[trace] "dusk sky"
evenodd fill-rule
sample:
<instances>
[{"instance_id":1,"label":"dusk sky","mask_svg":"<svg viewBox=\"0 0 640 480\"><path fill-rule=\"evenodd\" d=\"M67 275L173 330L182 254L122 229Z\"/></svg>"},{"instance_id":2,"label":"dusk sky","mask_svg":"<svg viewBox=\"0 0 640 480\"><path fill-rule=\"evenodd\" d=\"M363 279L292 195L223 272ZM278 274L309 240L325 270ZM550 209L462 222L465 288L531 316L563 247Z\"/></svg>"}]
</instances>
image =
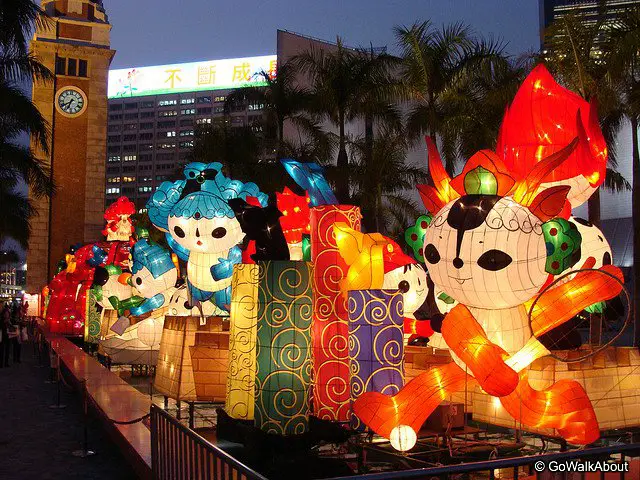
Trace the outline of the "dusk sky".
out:
<instances>
[{"instance_id":1,"label":"dusk sky","mask_svg":"<svg viewBox=\"0 0 640 480\"><path fill-rule=\"evenodd\" d=\"M349 46L387 46L391 54L396 51L393 27L397 25L409 25L418 20L430 19L437 25L463 20L481 34L498 36L508 43L507 50L514 55L537 48L539 43L539 13L538 0L507 1L499 0L296 0L255 0L233 1L206 0L103 0L112 25L111 45L117 52L111 68L185 62L189 61L272 54L276 54L276 32L278 28L333 41L339 34Z\"/></svg>"}]
</instances>

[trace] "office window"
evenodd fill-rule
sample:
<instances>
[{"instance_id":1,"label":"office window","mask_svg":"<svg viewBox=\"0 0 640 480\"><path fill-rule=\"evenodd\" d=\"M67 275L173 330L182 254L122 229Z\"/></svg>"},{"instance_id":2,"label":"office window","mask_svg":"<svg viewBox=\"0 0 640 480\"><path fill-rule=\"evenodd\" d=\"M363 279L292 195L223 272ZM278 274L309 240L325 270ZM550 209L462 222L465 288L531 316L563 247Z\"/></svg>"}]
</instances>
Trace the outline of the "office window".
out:
<instances>
[{"instance_id":1,"label":"office window","mask_svg":"<svg viewBox=\"0 0 640 480\"><path fill-rule=\"evenodd\" d=\"M108 162L119 162L121 161L121 157L119 155L115 155L113 156L109 156L108 158Z\"/></svg>"},{"instance_id":2,"label":"office window","mask_svg":"<svg viewBox=\"0 0 640 480\"><path fill-rule=\"evenodd\" d=\"M137 124L125 124L123 128L123 130L128 131L137 130Z\"/></svg>"},{"instance_id":3,"label":"office window","mask_svg":"<svg viewBox=\"0 0 640 480\"><path fill-rule=\"evenodd\" d=\"M196 109L192 108L193 109L184 109L179 112L183 115L192 115L196 113Z\"/></svg>"},{"instance_id":4,"label":"office window","mask_svg":"<svg viewBox=\"0 0 640 480\"><path fill-rule=\"evenodd\" d=\"M141 112L140 114L140 118L151 118L155 117L155 112L153 111L148 111L144 112Z\"/></svg>"},{"instance_id":5,"label":"office window","mask_svg":"<svg viewBox=\"0 0 640 480\"><path fill-rule=\"evenodd\" d=\"M120 153L120 146L108 146L107 150L109 154L110 153Z\"/></svg>"},{"instance_id":6,"label":"office window","mask_svg":"<svg viewBox=\"0 0 640 480\"><path fill-rule=\"evenodd\" d=\"M123 159L125 162L129 162L134 161L138 158L137 157L136 155L125 155Z\"/></svg>"},{"instance_id":7,"label":"office window","mask_svg":"<svg viewBox=\"0 0 640 480\"><path fill-rule=\"evenodd\" d=\"M156 181L159 182L165 181L169 179L169 175L157 175L156 177Z\"/></svg>"},{"instance_id":8,"label":"office window","mask_svg":"<svg viewBox=\"0 0 640 480\"><path fill-rule=\"evenodd\" d=\"M153 179L153 177L149 176L143 176L145 177L140 177L139 180L141 182L151 182Z\"/></svg>"},{"instance_id":9,"label":"office window","mask_svg":"<svg viewBox=\"0 0 640 480\"><path fill-rule=\"evenodd\" d=\"M138 171L140 172L145 171L149 171L153 169L153 165L149 164L145 164L147 165L139 165L138 167ZM139 159L142 160L142 159L143 158Z\"/></svg>"},{"instance_id":10,"label":"office window","mask_svg":"<svg viewBox=\"0 0 640 480\"><path fill-rule=\"evenodd\" d=\"M125 195L133 195L135 192L135 188L133 187L128 186L122 188L122 193Z\"/></svg>"},{"instance_id":11,"label":"office window","mask_svg":"<svg viewBox=\"0 0 640 480\"><path fill-rule=\"evenodd\" d=\"M153 122L146 122L140 124L140 130L144 130L153 129L154 125Z\"/></svg>"},{"instance_id":12,"label":"office window","mask_svg":"<svg viewBox=\"0 0 640 480\"><path fill-rule=\"evenodd\" d=\"M152 101L144 101L140 103L140 108L154 108L154 102Z\"/></svg>"},{"instance_id":13,"label":"office window","mask_svg":"<svg viewBox=\"0 0 640 480\"><path fill-rule=\"evenodd\" d=\"M176 147L176 144L174 143L161 143L157 145L157 148L162 149L172 149Z\"/></svg>"},{"instance_id":14,"label":"office window","mask_svg":"<svg viewBox=\"0 0 640 480\"><path fill-rule=\"evenodd\" d=\"M109 104L109 111L118 111L122 110L122 104L120 103L111 103L113 104Z\"/></svg>"},{"instance_id":15,"label":"office window","mask_svg":"<svg viewBox=\"0 0 640 480\"><path fill-rule=\"evenodd\" d=\"M184 131L180 131L179 136L182 137L189 136L193 136L194 134L194 130L182 130Z\"/></svg>"},{"instance_id":16,"label":"office window","mask_svg":"<svg viewBox=\"0 0 640 480\"><path fill-rule=\"evenodd\" d=\"M211 96L203 96L197 98L197 103L200 104L208 104L212 103L212 99Z\"/></svg>"},{"instance_id":17,"label":"office window","mask_svg":"<svg viewBox=\"0 0 640 480\"><path fill-rule=\"evenodd\" d=\"M162 132L162 135L166 134L166 137L175 137L176 135L176 131L169 131L165 132Z\"/></svg>"},{"instance_id":18,"label":"office window","mask_svg":"<svg viewBox=\"0 0 640 480\"><path fill-rule=\"evenodd\" d=\"M76 76L77 74L77 61L78 60L69 58L68 60L67 67L67 75L70 76Z\"/></svg>"},{"instance_id":19,"label":"office window","mask_svg":"<svg viewBox=\"0 0 640 480\"><path fill-rule=\"evenodd\" d=\"M226 97L224 96L216 96L215 98L215 102L224 102L226 99Z\"/></svg>"},{"instance_id":20,"label":"office window","mask_svg":"<svg viewBox=\"0 0 640 480\"><path fill-rule=\"evenodd\" d=\"M133 134L128 134L130 135L124 135L123 139L125 140L123 141L136 141L137 139L137 135Z\"/></svg>"},{"instance_id":21,"label":"office window","mask_svg":"<svg viewBox=\"0 0 640 480\"><path fill-rule=\"evenodd\" d=\"M175 127L176 123L175 121L160 121L158 122L157 123L157 128L168 128Z\"/></svg>"},{"instance_id":22,"label":"office window","mask_svg":"<svg viewBox=\"0 0 640 480\"><path fill-rule=\"evenodd\" d=\"M174 153L159 153L156 155L156 159L158 162L162 161L166 161L173 160L175 157ZM156 167L159 168L159 167L160 166Z\"/></svg>"},{"instance_id":23,"label":"office window","mask_svg":"<svg viewBox=\"0 0 640 480\"><path fill-rule=\"evenodd\" d=\"M78 62L78 76L87 78L88 66L87 60L83 60L81 58Z\"/></svg>"},{"instance_id":24,"label":"office window","mask_svg":"<svg viewBox=\"0 0 640 480\"><path fill-rule=\"evenodd\" d=\"M179 113L175 110L168 110L166 111L162 111L158 113L158 116L161 117L168 117L175 116Z\"/></svg>"},{"instance_id":25,"label":"office window","mask_svg":"<svg viewBox=\"0 0 640 480\"><path fill-rule=\"evenodd\" d=\"M114 173L118 173L120 171L120 167L118 166L111 166L106 168L106 173L110 174Z\"/></svg>"},{"instance_id":26,"label":"office window","mask_svg":"<svg viewBox=\"0 0 640 480\"><path fill-rule=\"evenodd\" d=\"M193 98L184 98L180 100L180 104L183 105L191 104L195 103L195 99Z\"/></svg>"},{"instance_id":27,"label":"office window","mask_svg":"<svg viewBox=\"0 0 640 480\"><path fill-rule=\"evenodd\" d=\"M137 149L136 144L125 144L122 149L123 152L135 152Z\"/></svg>"},{"instance_id":28,"label":"office window","mask_svg":"<svg viewBox=\"0 0 640 480\"><path fill-rule=\"evenodd\" d=\"M111 143L120 142L121 140L121 136L119 135L109 135L108 138L108 142Z\"/></svg>"},{"instance_id":29,"label":"office window","mask_svg":"<svg viewBox=\"0 0 640 480\"><path fill-rule=\"evenodd\" d=\"M108 130L109 132L113 132L120 131L121 129L121 125L119 124L108 125Z\"/></svg>"},{"instance_id":30,"label":"office window","mask_svg":"<svg viewBox=\"0 0 640 480\"><path fill-rule=\"evenodd\" d=\"M120 177L118 176L114 177L107 178L107 183L119 183L120 181Z\"/></svg>"},{"instance_id":31,"label":"office window","mask_svg":"<svg viewBox=\"0 0 640 480\"><path fill-rule=\"evenodd\" d=\"M153 144L140 144L139 147L140 150L153 150Z\"/></svg>"},{"instance_id":32,"label":"office window","mask_svg":"<svg viewBox=\"0 0 640 480\"><path fill-rule=\"evenodd\" d=\"M64 57L56 57L55 70L55 74L60 75L66 75L66 60L68 60Z\"/></svg>"},{"instance_id":33,"label":"office window","mask_svg":"<svg viewBox=\"0 0 640 480\"><path fill-rule=\"evenodd\" d=\"M113 114L109 115L109 120L112 121L122 120L122 114Z\"/></svg>"},{"instance_id":34,"label":"office window","mask_svg":"<svg viewBox=\"0 0 640 480\"><path fill-rule=\"evenodd\" d=\"M212 119L210 118L200 118L196 120L196 124L210 124L212 123Z\"/></svg>"},{"instance_id":35,"label":"office window","mask_svg":"<svg viewBox=\"0 0 640 480\"><path fill-rule=\"evenodd\" d=\"M179 123L181 127L186 126L190 126L194 125L194 119L192 118L182 118Z\"/></svg>"},{"instance_id":36,"label":"office window","mask_svg":"<svg viewBox=\"0 0 640 480\"><path fill-rule=\"evenodd\" d=\"M138 136L141 141L146 140L152 140L153 138L153 134L152 132L148 132L146 133L142 133Z\"/></svg>"},{"instance_id":37,"label":"office window","mask_svg":"<svg viewBox=\"0 0 640 480\"><path fill-rule=\"evenodd\" d=\"M222 106L216 106L214 109L214 113L223 113L224 111L224 107Z\"/></svg>"},{"instance_id":38,"label":"office window","mask_svg":"<svg viewBox=\"0 0 640 480\"><path fill-rule=\"evenodd\" d=\"M136 169L135 165L126 165L128 166L123 166L122 171L124 173L135 173Z\"/></svg>"},{"instance_id":39,"label":"office window","mask_svg":"<svg viewBox=\"0 0 640 480\"><path fill-rule=\"evenodd\" d=\"M135 182L136 178L135 176L123 176L122 178L122 182L125 183L130 183Z\"/></svg>"},{"instance_id":40,"label":"office window","mask_svg":"<svg viewBox=\"0 0 640 480\"><path fill-rule=\"evenodd\" d=\"M124 119L129 120L133 120L138 118L138 113L128 113L124 115Z\"/></svg>"},{"instance_id":41,"label":"office window","mask_svg":"<svg viewBox=\"0 0 640 480\"><path fill-rule=\"evenodd\" d=\"M139 208L137 212L140 214L143 214L148 212L148 209L146 208Z\"/></svg>"},{"instance_id":42,"label":"office window","mask_svg":"<svg viewBox=\"0 0 640 480\"><path fill-rule=\"evenodd\" d=\"M187 141L183 142L180 142L179 144L180 148L192 148L194 144L194 142L192 141Z\"/></svg>"},{"instance_id":43,"label":"office window","mask_svg":"<svg viewBox=\"0 0 640 480\"><path fill-rule=\"evenodd\" d=\"M109 195L114 194L118 194L120 193L120 189L121 188L117 187L106 188L106 193Z\"/></svg>"},{"instance_id":44,"label":"office window","mask_svg":"<svg viewBox=\"0 0 640 480\"><path fill-rule=\"evenodd\" d=\"M152 186L141 186L139 187L138 188L138 192L142 193L146 193L154 191Z\"/></svg>"},{"instance_id":45,"label":"office window","mask_svg":"<svg viewBox=\"0 0 640 480\"><path fill-rule=\"evenodd\" d=\"M138 103L136 102L134 103L125 103L125 110L128 110L137 109L138 105Z\"/></svg>"},{"instance_id":46,"label":"office window","mask_svg":"<svg viewBox=\"0 0 640 480\"><path fill-rule=\"evenodd\" d=\"M212 113L212 108L210 107L206 108L198 108L197 111L198 115L207 115Z\"/></svg>"},{"instance_id":47,"label":"office window","mask_svg":"<svg viewBox=\"0 0 640 480\"><path fill-rule=\"evenodd\" d=\"M248 110L252 111L253 110L262 110L264 107L264 103L250 103L248 106Z\"/></svg>"},{"instance_id":48,"label":"office window","mask_svg":"<svg viewBox=\"0 0 640 480\"><path fill-rule=\"evenodd\" d=\"M158 106L162 107L163 106L170 106L177 105L177 100L175 99L171 99L173 100L162 100L158 102Z\"/></svg>"},{"instance_id":49,"label":"office window","mask_svg":"<svg viewBox=\"0 0 640 480\"><path fill-rule=\"evenodd\" d=\"M152 154L148 153L144 153L146 154L140 154L139 157L139 161L142 162L151 161L153 157Z\"/></svg>"}]
</instances>

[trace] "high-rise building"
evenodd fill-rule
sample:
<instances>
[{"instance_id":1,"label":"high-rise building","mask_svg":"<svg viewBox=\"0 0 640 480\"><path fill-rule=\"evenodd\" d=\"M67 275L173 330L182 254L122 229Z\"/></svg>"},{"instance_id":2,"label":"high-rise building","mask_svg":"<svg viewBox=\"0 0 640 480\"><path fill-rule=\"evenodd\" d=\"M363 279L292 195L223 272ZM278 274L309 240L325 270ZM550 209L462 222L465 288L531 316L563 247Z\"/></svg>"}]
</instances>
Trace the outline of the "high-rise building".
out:
<instances>
[{"instance_id":1,"label":"high-rise building","mask_svg":"<svg viewBox=\"0 0 640 480\"><path fill-rule=\"evenodd\" d=\"M51 199L31 199L38 213L31 221L31 234L27 256L29 271L27 288L31 292L37 292L52 278L58 261L63 258L70 245L79 242L86 243L100 239L103 226L104 189L96 187L104 182L106 149L107 101L107 79L110 62L115 52L110 49L110 25L101 1L83 0L42 0L42 7L51 20L38 23L31 45L31 52L56 75L51 82L33 82L32 100L45 119L51 125L50 152L35 151L50 166L57 191Z\"/></svg>"},{"instance_id":2,"label":"high-rise building","mask_svg":"<svg viewBox=\"0 0 640 480\"><path fill-rule=\"evenodd\" d=\"M121 195L126 195L141 211L154 190L188 160L194 143L196 126L228 121L230 127L248 126L260 130L263 105L256 103L237 106L225 115L225 101L228 94L238 88L265 84L260 72L275 75L276 55L256 57L205 61L179 64L113 70L109 72L108 128L105 185L106 203L110 204Z\"/></svg>"}]
</instances>

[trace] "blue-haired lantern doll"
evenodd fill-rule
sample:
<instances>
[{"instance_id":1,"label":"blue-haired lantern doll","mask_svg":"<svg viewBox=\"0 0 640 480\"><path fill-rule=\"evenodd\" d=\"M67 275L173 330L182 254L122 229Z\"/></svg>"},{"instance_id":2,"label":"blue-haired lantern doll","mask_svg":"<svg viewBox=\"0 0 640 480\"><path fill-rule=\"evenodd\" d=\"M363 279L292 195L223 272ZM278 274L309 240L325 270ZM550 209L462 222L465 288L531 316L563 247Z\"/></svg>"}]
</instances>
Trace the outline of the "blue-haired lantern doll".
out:
<instances>
[{"instance_id":1,"label":"blue-haired lantern doll","mask_svg":"<svg viewBox=\"0 0 640 480\"><path fill-rule=\"evenodd\" d=\"M216 162L207 164L194 162L187 165L184 170L185 179L172 182L163 182L147 203L148 213L152 223L165 234L170 247L175 251L179 258L187 262L187 284L193 301L206 301L212 299L219 308L227 311L230 303L231 277L234 264L241 262L241 251L238 244L242 242L244 235L234 214L227 201L234 198L256 197L262 206L266 205L268 197L253 183L245 183L227 178L221 173L222 165Z\"/></svg>"}]
</instances>

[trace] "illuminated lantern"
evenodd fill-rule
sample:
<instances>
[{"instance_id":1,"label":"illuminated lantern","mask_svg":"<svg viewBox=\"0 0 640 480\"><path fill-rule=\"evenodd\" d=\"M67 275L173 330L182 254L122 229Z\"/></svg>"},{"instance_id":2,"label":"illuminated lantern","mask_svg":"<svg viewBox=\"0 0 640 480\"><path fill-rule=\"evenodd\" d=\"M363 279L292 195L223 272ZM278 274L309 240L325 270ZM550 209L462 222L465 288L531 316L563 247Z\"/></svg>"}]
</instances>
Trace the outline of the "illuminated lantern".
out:
<instances>
[{"instance_id":1,"label":"illuminated lantern","mask_svg":"<svg viewBox=\"0 0 640 480\"><path fill-rule=\"evenodd\" d=\"M541 185L580 147L578 139L535 164L525 177L514 178L500 156L490 151L477 152L466 164L461 174L450 180L432 143L428 144L430 173L435 186L419 186L420 193L433 218L426 232L423 254L436 290L445 292L459 303L444 317L440 332L430 337L430 345L449 349L455 363L429 370L415 378L393 397L374 392L364 393L354 404L354 411L363 422L387 438L396 427L407 424L416 432L430 413L446 396L456 392L468 381L475 380L482 392L499 398L506 410L523 423L535 427L547 424L572 443L585 444L593 442L598 436L597 420L583 387L575 381L559 382L536 393L529 387L523 370L538 358L549 353L537 338L568 320L592 303L613 298L620 293L622 273L615 266L605 265L598 271L585 271L537 296L550 277L572 268L579 260L581 236L575 225L558 216L566 210L566 199L571 190L570 185L556 185L545 188ZM518 414L517 408L531 409Z\"/></svg>"},{"instance_id":2,"label":"illuminated lantern","mask_svg":"<svg viewBox=\"0 0 640 480\"><path fill-rule=\"evenodd\" d=\"M571 189L567 197L573 207L583 204L604 181L608 154L606 144L601 131L595 102L589 103L576 94L558 85L544 66L540 64L534 68L525 80L507 110L500 129L496 151L503 158L506 169L517 179L524 179L541 160L561 150L575 138L579 138L579 145L562 164L545 175L540 185L540 190L556 185L569 185Z\"/></svg>"},{"instance_id":3,"label":"illuminated lantern","mask_svg":"<svg viewBox=\"0 0 640 480\"><path fill-rule=\"evenodd\" d=\"M582 266L590 257L594 259L593 268L599 268L603 266L612 264L612 250L602 231L597 227L589 222L580 218L572 217L568 220L575 225L582 239L580 249L580 258L576 264Z\"/></svg>"},{"instance_id":4,"label":"illuminated lantern","mask_svg":"<svg viewBox=\"0 0 640 480\"><path fill-rule=\"evenodd\" d=\"M302 163L291 159L282 159L281 162L289 174L302 189L306 190L310 200L309 204L313 207L324 205L334 205L339 203L324 176L324 168L313 162Z\"/></svg>"},{"instance_id":5,"label":"illuminated lantern","mask_svg":"<svg viewBox=\"0 0 640 480\"><path fill-rule=\"evenodd\" d=\"M354 402L363 392L374 391L389 395L395 395L404 385L403 356L403 295L397 290L366 290L356 291L350 290L349 295L349 360L351 401ZM352 414L351 425L355 430L363 428L358 418Z\"/></svg>"},{"instance_id":6,"label":"illuminated lantern","mask_svg":"<svg viewBox=\"0 0 640 480\"><path fill-rule=\"evenodd\" d=\"M145 299L140 305L131 309L131 315L142 315L162 307L167 304L168 300L175 289L177 278L177 270L172 260L170 253L157 245L152 245L145 238L135 243L132 251L133 263L131 269L132 276L130 282Z\"/></svg>"},{"instance_id":7,"label":"illuminated lantern","mask_svg":"<svg viewBox=\"0 0 640 480\"><path fill-rule=\"evenodd\" d=\"M128 241L135 231L130 216L136 213L135 204L129 200L126 196L121 196L105 210L104 218L107 223L105 229L101 232L107 239L107 241Z\"/></svg>"},{"instance_id":8,"label":"illuminated lantern","mask_svg":"<svg viewBox=\"0 0 640 480\"><path fill-rule=\"evenodd\" d=\"M288 187L285 187L282 193L276 192L277 206L282 214L280 221L281 226L289 247L290 257L291 260L303 260L302 242L304 234L310 234L310 228L309 219L310 215L309 208L310 199L308 195L302 196L295 195Z\"/></svg>"},{"instance_id":9,"label":"illuminated lantern","mask_svg":"<svg viewBox=\"0 0 640 480\"><path fill-rule=\"evenodd\" d=\"M417 436L415 431L410 427L406 425L399 425L391 431L389 440L393 448L397 450L402 452L410 450L414 447L417 441Z\"/></svg>"},{"instance_id":10,"label":"illuminated lantern","mask_svg":"<svg viewBox=\"0 0 640 480\"><path fill-rule=\"evenodd\" d=\"M184 170L185 179L174 182L163 182L147 203L149 218L158 229L164 232L170 247L183 260L187 262L187 285L194 301L206 301L212 299L220 309L228 311L231 298L231 279L234 265L241 261L242 253L238 245L245 238L240 226L228 202L231 198L239 198L245 199L249 196L256 197L261 205L266 205L267 197L254 183L244 183L226 178L221 172L222 165L218 163L206 164L195 162L187 165Z\"/></svg>"},{"instance_id":11,"label":"illuminated lantern","mask_svg":"<svg viewBox=\"0 0 640 480\"><path fill-rule=\"evenodd\" d=\"M311 208L311 257L314 264L313 283L313 308L312 339L314 376L314 413L320 418L343 421L348 420L350 397L349 391L348 318L347 296L342 293L340 286L347 275L349 267L339 253L333 226L337 223L344 223L353 230L359 230L361 215L358 207L343 205L322 205Z\"/></svg>"},{"instance_id":12,"label":"illuminated lantern","mask_svg":"<svg viewBox=\"0 0 640 480\"><path fill-rule=\"evenodd\" d=\"M232 285L232 296L230 318L229 361L229 368L227 376L227 385L225 411L232 417L237 419L254 420L255 377L256 367L256 343L258 312L258 294L259 270L256 264L238 264L234 269Z\"/></svg>"},{"instance_id":13,"label":"illuminated lantern","mask_svg":"<svg viewBox=\"0 0 640 480\"><path fill-rule=\"evenodd\" d=\"M122 333L118 334L112 330L108 330L103 338L100 339L100 350L104 353L109 356L112 364L139 365L156 365L163 331L164 316L158 317L152 317L139 321L130 319L130 323Z\"/></svg>"},{"instance_id":14,"label":"illuminated lantern","mask_svg":"<svg viewBox=\"0 0 640 480\"><path fill-rule=\"evenodd\" d=\"M257 338L255 392L255 425L264 431L281 435L301 434L308 430L309 396L311 378L311 345L312 293L311 288L312 268L310 263L290 261L257 262L259 267Z\"/></svg>"},{"instance_id":15,"label":"illuminated lantern","mask_svg":"<svg viewBox=\"0 0 640 480\"><path fill-rule=\"evenodd\" d=\"M229 332L223 329L222 317L211 317L202 325L199 317L183 317L166 316L163 329L154 382L154 388L161 394L179 401L196 401L221 402L225 397L225 378L228 367Z\"/></svg>"}]
</instances>

